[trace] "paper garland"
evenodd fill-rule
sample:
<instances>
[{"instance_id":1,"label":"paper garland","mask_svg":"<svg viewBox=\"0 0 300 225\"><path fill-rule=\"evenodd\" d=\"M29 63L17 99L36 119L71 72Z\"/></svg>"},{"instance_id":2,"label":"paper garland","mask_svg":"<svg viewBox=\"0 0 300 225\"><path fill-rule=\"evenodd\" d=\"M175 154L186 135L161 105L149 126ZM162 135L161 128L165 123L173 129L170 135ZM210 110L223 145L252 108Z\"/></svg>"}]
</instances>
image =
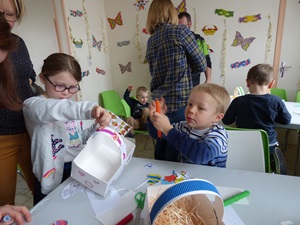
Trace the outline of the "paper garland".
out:
<instances>
[{"instance_id":1,"label":"paper garland","mask_svg":"<svg viewBox=\"0 0 300 225\"><path fill-rule=\"evenodd\" d=\"M226 48L227 34L226 19L224 19L224 30L223 39L221 57L221 79L223 80L223 84L225 87L226 79Z\"/></svg>"},{"instance_id":2,"label":"paper garland","mask_svg":"<svg viewBox=\"0 0 300 225\"><path fill-rule=\"evenodd\" d=\"M84 14L85 25L87 38L88 48L88 65L91 66L92 66L92 45L90 31L90 26L88 16L88 14L84 4L85 0L83 0L82 3L83 10Z\"/></svg>"},{"instance_id":3,"label":"paper garland","mask_svg":"<svg viewBox=\"0 0 300 225\"><path fill-rule=\"evenodd\" d=\"M74 44L73 42L74 38L72 33L72 29L71 29L69 17L68 16L67 20L69 31L69 35L70 41ZM72 54L74 58L76 58L76 54L75 45L71 45L72 50Z\"/></svg>"},{"instance_id":4,"label":"paper garland","mask_svg":"<svg viewBox=\"0 0 300 225\"><path fill-rule=\"evenodd\" d=\"M205 28L208 26L204 26L202 29L203 33L206 35L214 35L215 33L218 29L219 28L215 25L213 25L213 28Z\"/></svg>"},{"instance_id":5,"label":"paper garland","mask_svg":"<svg viewBox=\"0 0 300 225\"><path fill-rule=\"evenodd\" d=\"M196 10L197 9L193 8L194 14L194 32L197 33L198 24L197 21L196 14Z\"/></svg>"},{"instance_id":6,"label":"paper garland","mask_svg":"<svg viewBox=\"0 0 300 225\"><path fill-rule=\"evenodd\" d=\"M268 63L269 59L268 60L269 56L269 53L271 48L272 38L272 24L270 20L270 15L268 15L269 25L267 35L266 47L265 52L265 56L264 63Z\"/></svg>"},{"instance_id":7,"label":"paper garland","mask_svg":"<svg viewBox=\"0 0 300 225\"><path fill-rule=\"evenodd\" d=\"M108 47L106 41L106 36L104 32L104 25L102 24L104 24L102 19L100 16L101 23L101 27L102 37L102 41L103 45L104 53L108 53Z\"/></svg>"},{"instance_id":8,"label":"paper garland","mask_svg":"<svg viewBox=\"0 0 300 225\"><path fill-rule=\"evenodd\" d=\"M140 42L140 38L139 23L139 15L136 15L136 45L138 52L138 61L141 63L139 64L143 64L144 63L145 65L145 59L143 63L142 57L142 51Z\"/></svg>"},{"instance_id":9,"label":"paper garland","mask_svg":"<svg viewBox=\"0 0 300 225\"><path fill-rule=\"evenodd\" d=\"M232 46L241 46L241 48L245 51L247 51L248 48L252 42L256 39L255 37L243 38L243 37L240 32L236 31L235 39L233 41Z\"/></svg>"}]
</instances>

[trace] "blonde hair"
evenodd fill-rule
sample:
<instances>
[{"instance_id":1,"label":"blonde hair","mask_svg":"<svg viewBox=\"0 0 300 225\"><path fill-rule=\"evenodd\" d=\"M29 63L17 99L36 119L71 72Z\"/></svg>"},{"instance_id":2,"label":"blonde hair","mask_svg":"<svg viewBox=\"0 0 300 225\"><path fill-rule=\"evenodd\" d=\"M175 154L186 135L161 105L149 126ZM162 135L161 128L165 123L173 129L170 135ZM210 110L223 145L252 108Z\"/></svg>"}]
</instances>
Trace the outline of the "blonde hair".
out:
<instances>
[{"instance_id":1,"label":"blonde hair","mask_svg":"<svg viewBox=\"0 0 300 225\"><path fill-rule=\"evenodd\" d=\"M264 85L269 85L272 81L274 79L273 74L273 67L267 64L258 64L254 66L248 71L247 77L247 81L249 81L252 85L256 84L261 86Z\"/></svg>"},{"instance_id":2,"label":"blonde hair","mask_svg":"<svg viewBox=\"0 0 300 225\"><path fill-rule=\"evenodd\" d=\"M171 0L153 0L150 6L147 19L146 26L147 31L151 34L153 34L157 26L162 23L177 24L178 24L178 19L177 12Z\"/></svg>"},{"instance_id":3,"label":"blonde hair","mask_svg":"<svg viewBox=\"0 0 300 225\"><path fill-rule=\"evenodd\" d=\"M202 91L207 93L213 97L217 103L217 109L216 109L218 113L225 113L228 108L230 104L230 96L226 89L223 87L219 85L211 83L203 83L205 84L200 84L196 86L192 89L192 92L198 92Z\"/></svg>"},{"instance_id":4,"label":"blonde hair","mask_svg":"<svg viewBox=\"0 0 300 225\"><path fill-rule=\"evenodd\" d=\"M141 86L137 88L136 93L136 97L138 97L141 93L142 92L148 92L148 89L146 88L147 87Z\"/></svg>"}]
</instances>

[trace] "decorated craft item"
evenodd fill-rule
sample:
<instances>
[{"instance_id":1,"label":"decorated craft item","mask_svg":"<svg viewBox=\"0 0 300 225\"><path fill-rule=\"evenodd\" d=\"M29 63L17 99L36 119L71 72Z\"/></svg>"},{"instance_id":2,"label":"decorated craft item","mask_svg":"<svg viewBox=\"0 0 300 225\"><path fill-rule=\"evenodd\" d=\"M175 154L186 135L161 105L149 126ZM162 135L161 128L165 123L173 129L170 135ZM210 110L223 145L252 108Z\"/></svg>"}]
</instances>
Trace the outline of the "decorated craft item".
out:
<instances>
[{"instance_id":1,"label":"decorated craft item","mask_svg":"<svg viewBox=\"0 0 300 225\"><path fill-rule=\"evenodd\" d=\"M223 40L222 44L221 61L221 77L223 81L223 85L225 85L226 81L226 53L227 47L226 49L227 33L226 21L224 18L224 27Z\"/></svg>"},{"instance_id":2,"label":"decorated craft item","mask_svg":"<svg viewBox=\"0 0 300 225\"><path fill-rule=\"evenodd\" d=\"M218 16L232 17L234 16L234 11L232 11L221 9L216 9L215 12L215 14L220 15Z\"/></svg>"},{"instance_id":3,"label":"decorated craft item","mask_svg":"<svg viewBox=\"0 0 300 225\"><path fill-rule=\"evenodd\" d=\"M100 74L105 75L107 73L105 71L97 67L96 70L97 73Z\"/></svg>"},{"instance_id":4,"label":"decorated craft item","mask_svg":"<svg viewBox=\"0 0 300 225\"><path fill-rule=\"evenodd\" d=\"M147 182L149 185L153 185L159 183L161 180L161 175L159 174L149 174L147 178Z\"/></svg>"},{"instance_id":5,"label":"decorated craft item","mask_svg":"<svg viewBox=\"0 0 300 225\"><path fill-rule=\"evenodd\" d=\"M92 40L93 42L92 47L95 48L97 48L100 52L101 50L102 41L97 41L95 37L94 36L93 34L92 36Z\"/></svg>"},{"instance_id":6,"label":"decorated craft item","mask_svg":"<svg viewBox=\"0 0 300 225\"><path fill-rule=\"evenodd\" d=\"M207 46L208 50L212 53L214 53L214 50L209 47L211 46L207 44Z\"/></svg>"},{"instance_id":7,"label":"decorated craft item","mask_svg":"<svg viewBox=\"0 0 300 225\"><path fill-rule=\"evenodd\" d=\"M120 47L130 45L130 41L128 39L127 41L117 42L117 46Z\"/></svg>"},{"instance_id":8,"label":"decorated craft item","mask_svg":"<svg viewBox=\"0 0 300 225\"><path fill-rule=\"evenodd\" d=\"M136 3L133 4L135 7L137 11L144 10L146 9L147 5L147 3L150 1L146 0L136 0Z\"/></svg>"},{"instance_id":9,"label":"decorated craft item","mask_svg":"<svg viewBox=\"0 0 300 225\"><path fill-rule=\"evenodd\" d=\"M138 59L141 65L142 64L144 63L145 65L145 58L143 63L142 56L142 50L140 42L140 37L139 22L139 15L136 15L136 46L138 50Z\"/></svg>"},{"instance_id":10,"label":"decorated craft item","mask_svg":"<svg viewBox=\"0 0 300 225\"><path fill-rule=\"evenodd\" d=\"M67 225L68 223L68 221L64 220L59 220L55 221L48 225Z\"/></svg>"},{"instance_id":11,"label":"decorated craft item","mask_svg":"<svg viewBox=\"0 0 300 225\"><path fill-rule=\"evenodd\" d=\"M71 182L62 190L61 195L62 199L66 199L70 197L75 195L76 193L83 192L85 188L84 186L77 181L73 181Z\"/></svg>"},{"instance_id":12,"label":"decorated craft item","mask_svg":"<svg viewBox=\"0 0 300 225\"><path fill-rule=\"evenodd\" d=\"M176 183L180 182L184 180L191 179L191 177L184 171L179 172L179 173L174 170L173 170L172 174L168 176L165 176L164 179L161 180L161 184L169 184Z\"/></svg>"},{"instance_id":13,"label":"decorated craft item","mask_svg":"<svg viewBox=\"0 0 300 225\"><path fill-rule=\"evenodd\" d=\"M127 71L128 72L132 72L131 67L131 62L127 62L129 63L125 66L121 64L119 64L120 69L122 74L123 74Z\"/></svg>"},{"instance_id":14,"label":"decorated craft item","mask_svg":"<svg viewBox=\"0 0 300 225\"><path fill-rule=\"evenodd\" d=\"M70 15L74 17L78 17L76 16L80 17L84 14L79 10L70 10Z\"/></svg>"},{"instance_id":15,"label":"decorated craft item","mask_svg":"<svg viewBox=\"0 0 300 225\"><path fill-rule=\"evenodd\" d=\"M147 30L145 29L147 28L143 28L142 31L143 33L148 34L149 34Z\"/></svg>"},{"instance_id":16,"label":"decorated craft item","mask_svg":"<svg viewBox=\"0 0 300 225\"><path fill-rule=\"evenodd\" d=\"M269 27L268 26L267 38L266 45L265 54L265 58L264 62L267 63L268 63L269 53L271 48L272 38L272 24L270 20L270 15L268 15Z\"/></svg>"},{"instance_id":17,"label":"decorated craft item","mask_svg":"<svg viewBox=\"0 0 300 225\"><path fill-rule=\"evenodd\" d=\"M86 1L84 0L82 1L82 5L84 14L85 26L87 38L88 50L88 65L91 66L92 66L92 45L90 31L90 26L88 16L87 10L86 10L84 2Z\"/></svg>"},{"instance_id":18,"label":"decorated craft item","mask_svg":"<svg viewBox=\"0 0 300 225\"><path fill-rule=\"evenodd\" d=\"M82 48L83 42L81 38L78 39L80 40L76 40L74 37L72 41L72 42L76 48Z\"/></svg>"},{"instance_id":19,"label":"decorated craft item","mask_svg":"<svg viewBox=\"0 0 300 225\"><path fill-rule=\"evenodd\" d=\"M176 9L178 13L178 14L182 12L187 12L186 4L186 0L182 0L182 1L178 6L177 8L176 6Z\"/></svg>"},{"instance_id":20,"label":"decorated craft item","mask_svg":"<svg viewBox=\"0 0 300 225\"><path fill-rule=\"evenodd\" d=\"M218 29L216 25L213 25L213 28L207 28L207 26L204 26L202 29L203 33L206 35L214 35L215 33Z\"/></svg>"},{"instance_id":21,"label":"decorated craft item","mask_svg":"<svg viewBox=\"0 0 300 225\"><path fill-rule=\"evenodd\" d=\"M123 24L121 13L122 12L119 12L116 17L115 19L109 18L107 18L108 21L111 28L112 29L113 29L117 26L116 25L122 26Z\"/></svg>"},{"instance_id":22,"label":"decorated craft item","mask_svg":"<svg viewBox=\"0 0 300 225\"><path fill-rule=\"evenodd\" d=\"M107 110L111 116L111 120L109 126L114 128L113 129L120 135L125 136L132 128L132 127L111 111Z\"/></svg>"},{"instance_id":23,"label":"decorated craft item","mask_svg":"<svg viewBox=\"0 0 300 225\"><path fill-rule=\"evenodd\" d=\"M256 39L255 37L243 38L243 37L240 32L236 31L235 39L233 41L232 46L241 46L241 48L245 51L247 51L248 48L252 42Z\"/></svg>"},{"instance_id":24,"label":"decorated craft item","mask_svg":"<svg viewBox=\"0 0 300 225\"><path fill-rule=\"evenodd\" d=\"M90 74L89 70L85 70L87 71L82 71L82 76L83 78L88 76Z\"/></svg>"},{"instance_id":25,"label":"decorated craft item","mask_svg":"<svg viewBox=\"0 0 300 225\"><path fill-rule=\"evenodd\" d=\"M104 28L103 21L100 15L101 25L102 39L103 46L104 50L104 53L108 53L108 49L106 41L106 37L104 32Z\"/></svg>"},{"instance_id":26,"label":"decorated craft item","mask_svg":"<svg viewBox=\"0 0 300 225\"><path fill-rule=\"evenodd\" d=\"M242 23L255 22L259 20L261 20L261 15L260 13L256 15L249 15L242 17L240 17L238 21L240 22L238 23Z\"/></svg>"},{"instance_id":27,"label":"decorated craft item","mask_svg":"<svg viewBox=\"0 0 300 225\"><path fill-rule=\"evenodd\" d=\"M248 60L244 60L239 62L232 63L230 67L232 68L232 69L241 67L242 65L244 67L249 65L251 63L250 60L251 59L246 59Z\"/></svg>"},{"instance_id":28,"label":"decorated craft item","mask_svg":"<svg viewBox=\"0 0 300 225\"><path fill-rule=\"evenodd\" d=\"M68 16L67 20L69 31L69 37L71 41L73 44L72 46L71 44L72 50L72 55L75 59L76 58L76 54L75 45L73 42L74 38L72 33L72 29L70 25L70 19Z\"/></svg>"},{"instance_id":29,"label":"decorated craft item","mask_svg":"<svg viewBox=\"0 0 300 225\"><path fill-rule=\"evenodd\" d=\"M147 188L146 202L144 208L149 213L149 217L145 217L144 220L145 224L158 225L180 224L191 225L224 225L223 221L224 209L223 200L218 190L211 182L200 179L190 179L179 183L161 186L152 186Z\"/></svg>"}]
</instances>

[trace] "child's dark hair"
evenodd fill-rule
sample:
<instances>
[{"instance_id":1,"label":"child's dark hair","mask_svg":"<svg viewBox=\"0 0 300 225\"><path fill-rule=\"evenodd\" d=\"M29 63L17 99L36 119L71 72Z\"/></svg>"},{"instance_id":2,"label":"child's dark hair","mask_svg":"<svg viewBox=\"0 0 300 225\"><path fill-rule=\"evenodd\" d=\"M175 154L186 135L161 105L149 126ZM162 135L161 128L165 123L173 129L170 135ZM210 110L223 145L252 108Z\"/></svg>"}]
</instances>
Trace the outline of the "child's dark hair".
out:
<instances>
[{"instance_id":1,"label":"child's dark hair","mask_svg":"<svg viewBox=\"0 0 300 225\"><path fill-rule=\"evenodd\" d=\"M181 12L178 14L178 18L180 19L184 17L186 17L188 23L189 22L190 24L191 20L191 17L189 13L185 12Z\"/></svg>"},{"instance_id":2,"label":"child's dark hair","mask_svg":"<svg viewBox=\"0 0 300 225\"><path fill-rule=\"evenodd\" d=\"M141 86L137 88L136 92L136 96L137 98L140 94L140 92L148 92L148 89L146 87L142 86Z\"/></svg>"},{"instance_id":3,"label":"child's dark hair","mask_svg":"<svg viewBox=\"0 0 300 225\"><path fill-rule=\"evenodd\" d=\"M16 88L17 84L14 79L14 76L11 63L8 55L0 64L0 106L1 109L7 109L17 111L22 109L22 103L17 94ZM2 14L0 14L0 50L8 52L12 50L16 47L17 43L15 38L10 31L10 26Z\"/></svg>"},{"instance_id":4,"label":"child's dark hair","mask_svg":"<svg viewBox=\"0 0 300 225\"><path fill-rule=\"evenodd\" d=\"M273 76L273 67L267 64L258 64L254 66L248 71L247 77L247 81L248 81L252 84L256 84L261 86L264 85L269 85L272 80L274 79Z\"/></svg>"},{"instance_id":5,"label":"child's dark hair","mask_svg":"<svg viewBox=\"0 0 300 225\"><path fill-rule=\"evenodd\" d=\"M77 60L73 57L67 54L61 53L54 53L47 57L44 61L44 63L42 67L41 74L47 78L56 75L57 73L64 72L68 72L79 82L81 81L82 77L81 68Z\"/></svg>"}]
</instances>

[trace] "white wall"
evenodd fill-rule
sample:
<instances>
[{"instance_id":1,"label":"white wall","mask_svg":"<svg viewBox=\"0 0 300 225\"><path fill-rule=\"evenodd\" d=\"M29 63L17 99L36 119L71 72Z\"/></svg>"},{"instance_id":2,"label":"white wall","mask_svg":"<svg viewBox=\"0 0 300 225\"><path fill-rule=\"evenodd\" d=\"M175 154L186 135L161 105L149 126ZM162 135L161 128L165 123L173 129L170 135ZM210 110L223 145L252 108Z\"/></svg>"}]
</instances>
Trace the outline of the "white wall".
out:
<instances>
[{"instance_id":1,"label":"white wall","mask_svg":"<svg viewBox=\"0 0 300 225\"><path fill-rule=\"evenodd\" d=\"M99 53L93 48L93 66L86 64L87 50L83 49L76 51L76 57L80 62L83 70L90 69L91 74L82 81L82 94L81 99L86 100L98 101L98 93L104 90L115 88L121 96L129 83L136 87L142 85L149 87L150 79L148 64L141 64L138 59L139 55L144 59L146 50L146 44L149 36L141 31L145 26L148 9L152 0L149 0L147 10L137 11L134 5L135 1L123 0L86 0L85 3L89 16L91 34L94 33L101 38L104 31L108 45L108 53ZM213 66L213 82L223 84L221 77L222 46L224 30L224 16L218 16L213 11L220 8L234 11L234 17L226 18L227 30L226 53L226 79L225 86L231 94L236 86L242 86L246 90L245 81L246 74L250 67L258 63L264 62L268 28L269 24L267 17L270 13L272 26L272 40L268 63L272 64L273 59L279 0L251 1L241 0L237 1L233 0L186 0L188 12L192 15L193 22L198 24L196 32L201 34L214 51L211 55ZM28 13L24 21L14 31L24 38L28 48L37 73L39 73L42 62L50 53L59 51L53 20L54 13L52 0L43 1L37 0L25 0ZM66 43L69 38L63 39L68 30L63 19L61 1L65 6L65 12L67 16L70 9L78 9L82 11L82 1L77 0L54 0L58 14L57 19L64 52L69 51ZM247 52L238 47L231 47L236 31L240 31L244 38L251 37L256 37ZM83 21L79 22L71 18L72 29L76 36L86 38L86 31ZM247 15L252 15L261 13L262 19L254 23L239 23L237 18ZM124 22L122 26L117 25L115 29L110 28L107 18L115 18L120 11ZM229 64L246 59L252 60L250 66L237 69L231 69ZM212 36L205 36L201 30L206 24L209 28L216 24L218 31ZM119 64L127 65L131 61L132 72L121 73ZM107 72L105 76L97 75L94 70L98 64ZM139 18L139 32L141 52L137 50L137 14ZM129 46L118 47L116 42L131 41ZM180 4L182 0L173 0L175 7ZM103 19L104 29L102 30L99 16ZM196 11L196 21L193 19Z\"/></svg>"}]
</instances>

